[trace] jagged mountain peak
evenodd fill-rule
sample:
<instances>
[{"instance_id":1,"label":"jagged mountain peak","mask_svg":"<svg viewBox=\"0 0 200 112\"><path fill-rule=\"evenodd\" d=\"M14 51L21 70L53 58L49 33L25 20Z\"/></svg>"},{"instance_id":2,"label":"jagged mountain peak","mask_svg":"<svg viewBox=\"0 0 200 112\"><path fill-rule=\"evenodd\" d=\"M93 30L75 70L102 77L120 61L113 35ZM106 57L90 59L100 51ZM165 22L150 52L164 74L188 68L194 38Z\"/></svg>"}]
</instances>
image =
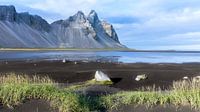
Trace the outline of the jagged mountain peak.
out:
<instances>
[{"instance_id":1,"label":"jagged mountain peak","mask_svg":"<svg viewBox=\"0 0 200 112\"><path fill-rule=\"evenodd\" d=\"M14 6L12 5L1 5L0 8L1 9L8 11L16 12L16 10Z\"/></svg>"},{"instance_id":2,"label":"jagged mountain peak","mask_svg":"<svg viewBox=\"0 0 200 112\"><path fill-rule=\"evenodd\" d=\"M49 32L50 30L50 26L46 20L45 20L41 17L37 15L32 15L27 12L23 12L21 13L17 13L16 16L16 22L20 23L24 23L30 26L35 29L42 31L44 31Z\"/></svg>"},{"instance_id":3,"label":"jagged mountain peak","mask_svg":"<svg viewBox=\"0 0 200 112\"><path fill-rule=\"evenodd\" d=\"M0 21L6 21L19 23L23 23L30 26L31 27L35 29L40 31L44 31L46 32L50 31L50 26L46 20L45 20L41 17L37 15L32 15L27 12L17 13L15 7L12 5L8 6L4 5L0 5Z\"/></svg>"},{"instance_id":4,"label":"jagged mountain peak","mask_svg":"<svg viewBox=\"0 0 200 112\"><path fill-rule=\"evenodd\" d=\"M95 10L91 10L88 16L88 19L93 26L94 24L99 22L98 14L97 14Z\"/></svg>"},{"instance_id":5,"label":"jagged mountain peak","mask_svg":"<svg viewBox=\"0 0 200 112\"><path fill-rule=\"evenodd\" d=\"M53 24L57 23L58 24L65 24L65 26L68 26L69 24L69 22L74 22L83 23L88 21L92 24L94 24L100 21L97 14L95 10L91 10L89 14L88 15L87 17L82 11L78 11L77 13L72 16L71 16L67 19L63 20L59 20L52 23Z\"/></svg>"},{"instance_id":6,"label":"jagged mountain peak","mask_svg":"<svg viewBox=\"0 0 200 112\"><path fill-rule=\"evenodd\" d=\"M80 16L85 16L85 15L82 11L78 11L75 15Z\"/></svg>"},{"instance_id":7,"label":"jagged mountain peak","mask_svg":"<svg viewBox=\"0 0 200 112\"><path fill-rule=\"evenodd\" d=\"M88 16L91 17L98 17L97 14L98 13L94 10L91 10Z\"/></svg>"},{"instance_id":8,"label":"jagged mountain peak","mask_svg":"<svg viewBox=\"0 0 200 112\"><path fill-rule=\"evenodd\" d=\"M27 12L21 13L17 13L14 6L0 6L0 46L5 47L20 47L37 48L35 47L42 48L40 47L53 48L69 48L67 47L74 48L118 48L125 47L119 43L116 33L112 25L104 22L100 21L96 12L96 11L92 10L87 17L82 11L78 11L75 15L69 17L69 19L56 21L50 24L45 20L41 17L36 15L32 15Z\"/></svg>"},{"instance_id":9,"label":"jagged mountain peak","mask_svg":"<svg viewBox=\"0 0 200 112\"><path fill-rule=\"evenodd\" d=\"M4 6L0 6L0 20L8 21L13 22L11 21L15 21L16 17L15 19L16 12L15 7L12 5L8 6L2 5Z\"/></svg>"},{"instance_id":10,"label":"jagged mountain peak","mask_svg":"<svg viewBox=\"0 0 200 112\"><path fill-rule=\"evenodd\" d=\"M75 15L69 17L69 21L72 21L81 23L86 21L86 17L84 13L82 11L78 11Z\"/></svg>"}]
</instances>

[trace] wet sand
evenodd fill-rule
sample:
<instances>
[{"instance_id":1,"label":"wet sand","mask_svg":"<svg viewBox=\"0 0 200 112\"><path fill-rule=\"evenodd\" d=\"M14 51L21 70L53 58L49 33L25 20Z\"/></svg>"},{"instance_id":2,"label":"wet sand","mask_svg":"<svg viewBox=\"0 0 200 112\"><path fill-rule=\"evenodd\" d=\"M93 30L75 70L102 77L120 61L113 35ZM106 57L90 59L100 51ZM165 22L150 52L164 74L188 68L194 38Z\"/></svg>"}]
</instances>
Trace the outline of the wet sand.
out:
<instances>
[{"instance_id":1,"label":"wet sand","mask_svg":"<svg viewBox=\"0 0 200 112\"><path fill-rule=\"evenodd\" d=\"M162 105L162 106L160 105L152 107L147 107L144 105L137 106L129 105L127 106L121 106L120 108L116 109L115 109L109 112L199 112L200 110L196 109L193 109L189 106L183 106L177 107L173 105Z\"/></svg>"},{"instance_id":2,"label":"wet sand","mask_svg":"<svg viewBox=\"0 0 200 112\"><path fill-rule=\"evenodd\" d=\"M178 107L171 105L160 105L152 107L147 107L144 105L137 106L131 105L126 106L124 105L125 106L120 106L119 108L111 110L102 110L97 112L199 112L199 110L198 109L194 109L189 106L182 106ZM49 102L42 100L38 100L38 99L36 100L32 100L24 102L24 103L17 106L12 109L10 109L6 107L0 107L0 112L59 112L58 109L55 109L51 107Z\"/></svg>"},{"instance_id":3,"label":"wet sand","mask_svg":"<svg viewBox=\"0 0 200 112\"><path fill-rule=\"evenodd\" d=\"M182 79L185 76L191 77L195 76L200 75L200 63L196 63L174 64L159 64L137 63L130 64L116 63L108 63L86 62L68 62L64 63L61 61L33 61L35 62L27 61L1 61L0 64L0 73L14 72L19 73L25 73L29 75L38 75L42 76L47 75L59 83L70 84L81 82L82 82L93 79L96 70L101 70L107 74L112 79L115 84L112 87L123 90L138 90L138 88L140 88L144 86L150 86L155 85L161 87L162 89L166 89L167 88L171 85L173 81ZM146 80L142 81L135 81L135 77L141 74L145 74L149 77Z\"/></svg>"},{"instance_id":4,"label":"wet sand","mask_svg":"<svg viewBox=\"0 0 200 112\"><path fill-rule=\"evenodd\" d=\"M2 109L0 106L0 112L59 112L58 109L55 109L51 107L49 102L43 100L37 99L34 100L26 101L23 103L17 106L12 109L6 107L2 107Z\"/></svg>"}]
</instances>

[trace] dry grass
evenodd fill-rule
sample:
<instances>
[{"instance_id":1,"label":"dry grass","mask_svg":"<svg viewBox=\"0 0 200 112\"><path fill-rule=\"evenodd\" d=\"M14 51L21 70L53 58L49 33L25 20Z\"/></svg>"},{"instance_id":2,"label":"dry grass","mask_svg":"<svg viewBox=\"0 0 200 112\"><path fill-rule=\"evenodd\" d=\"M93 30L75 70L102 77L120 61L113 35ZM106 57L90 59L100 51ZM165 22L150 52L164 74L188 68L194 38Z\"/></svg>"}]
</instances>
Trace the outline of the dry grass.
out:
<instances>
[{"instance_id":1,"label":"dry grass","mask_svg":"<svg viewBox=\"0 0 200 112\"><path fill-rule=\"evenodd\" d=\"M2 74L0 77L0 102L5 106L7 106L11 108L22 103L23 103L24 100L31 99L43 99L50 102L52 107L55 108L59 109L60 112L84 112L88 111L88 107L83 104L81 100L83 98L77 94L73 93L73 92L60 89L56 86L55 85L54 81L52 80L48 77L43 77L35 76L31 77L27 75L23 74L8 73L6 74Z\"/></svg>"},{"instance_id":2,"label":"dry grass","mask_svg":"<svg viewBox=\"0 0 200 112\"><path fill-rule=\"evenodd\" d=\"M174 90L179 90L177 91L181 90L183 91L192 90L200 90L200 79L196 78L192 78L192 79L185 80L175 81L174 80L173 85L171 89Z\"/></svg>"},{"instance_id":3,"label":"dry grass","mask_svg":"<svg viewBox=\"0 0 200 112\"><path fill-rule=\"evenodd\" d=\"M29 76L25 74L19 74L11 73L8 73L4 74L0 74L0 84L25 84L23 83L31 84L41 84L39 83L43 84L48 83L46 84L51 84L55 83L54 81L47 76L41 77L35 75L33 76Z\"/></svg>"},{"instance_id":4,"label":"dry grass","mask_svg":"<svg viewBox=\"0 0 200 112\"><path fill-rule=\"evenodd\" d=\"M134 106L140 105L153 106L158 105L171 104L177 106L181 105L184 106L188 105L194 108L200 108L200 80L195 78L188 80L186 80L174 81L172 86L171 89L163 91L161 89L153 87L144 88L138 91L121 92L116 94L104 96L103 98L105 102L104 101L106 107L111 109L116 108L121 105L136 105Z\"/></svg>"},{"instance_id":5,"label":"dry grass","mask_svg":"<svg viewBox=\"0 0 200 112\"><path fill-rule=\"evenodd\" d=\"M84 82L80 84L78 84L72 85L64 89L66 90L70 90L71 91L86 87L94 85L111 85L114 83L111 81L97 81L95 79L89 80Z\"/></svg>"},{"instance_id":6,"label":"dry grass","mask_svg":"<svg viewBox=\"0 0 200 112\"><path fill-rule=\"evenodd\" d=\"M27 99L43 99L51 102L53 107L58 108L60 112L86 112L95 110L99 108L104 107L111 109L116 108L121 105L145 105L149 106L169 104L177 105L189 105L195 108L200 108L200 80L195 78L194 79L186 80L175 81L172 86L169 90L163 91L160 89L155 88L155 86L144 88L138 91L131 91L125 92L123 91L115 94L103 96L99 96L94 98L80 95L74 92L75 89L86 87L95 84L108 84L106 83L100 83L93 80L87 81L84 83L77 85L71 86L65 89L61 89L54 85L55 82L48 77L43 77L35 76L31 77L27 75L23 74L7 73L9 74L2 74L0 77L0 102L4 104L5 106L12 107L21 103Z\"/></svg>"}]
</instances>

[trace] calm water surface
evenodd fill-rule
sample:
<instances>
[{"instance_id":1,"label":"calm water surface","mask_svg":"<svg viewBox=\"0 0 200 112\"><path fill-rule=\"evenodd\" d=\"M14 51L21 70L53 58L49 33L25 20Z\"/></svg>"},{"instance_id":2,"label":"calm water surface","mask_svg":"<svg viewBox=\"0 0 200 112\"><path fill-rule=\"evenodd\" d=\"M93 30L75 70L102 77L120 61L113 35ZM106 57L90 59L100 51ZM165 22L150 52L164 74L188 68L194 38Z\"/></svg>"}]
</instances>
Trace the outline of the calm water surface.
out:
<instances>
[{"instance_id":1,"label":"calm water surface","mask_svg":"<svg viewBox=\"0 0 200 112\"><path fill-rule=\"evenodd\" d=\"M200 62L200 52L129 52L109 51L100 51L96 52L90 51L92 52L86 51L88 52L78 51L0 51L0 59L1 61L10 60L62 60L64 59L74 61L88 61L107 62L114 62L133 63L141 62L148 63L179 63L196 62Z\"/></svg>"}]
</instances>

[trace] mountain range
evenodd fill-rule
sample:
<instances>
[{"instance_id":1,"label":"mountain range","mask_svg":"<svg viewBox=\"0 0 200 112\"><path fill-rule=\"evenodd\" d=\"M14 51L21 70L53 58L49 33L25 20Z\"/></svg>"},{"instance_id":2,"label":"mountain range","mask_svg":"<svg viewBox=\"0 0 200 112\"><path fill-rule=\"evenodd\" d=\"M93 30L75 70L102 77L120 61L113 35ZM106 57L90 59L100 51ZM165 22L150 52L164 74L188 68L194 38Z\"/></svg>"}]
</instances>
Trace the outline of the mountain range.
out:
<instances>
[{"instance_id":1,"label":"mountain range","mask_svg":"<svg viewBox=\"0 0 200 112\"><path fill-rule=\"evenodd\" d=\"M101 21L98 16L96 12L93 10L86 16L83 12L79 11L74 15L65 20L59 20L54 22L50 24L45 20L41 17L37 15L32 15L27 12L17 13L15 7L11 5L12 6L0 6L0 47L5 48L125 48L125 46L120 43L117 34L112 25L105 21Z\"/></svg>"}]
</instances>

